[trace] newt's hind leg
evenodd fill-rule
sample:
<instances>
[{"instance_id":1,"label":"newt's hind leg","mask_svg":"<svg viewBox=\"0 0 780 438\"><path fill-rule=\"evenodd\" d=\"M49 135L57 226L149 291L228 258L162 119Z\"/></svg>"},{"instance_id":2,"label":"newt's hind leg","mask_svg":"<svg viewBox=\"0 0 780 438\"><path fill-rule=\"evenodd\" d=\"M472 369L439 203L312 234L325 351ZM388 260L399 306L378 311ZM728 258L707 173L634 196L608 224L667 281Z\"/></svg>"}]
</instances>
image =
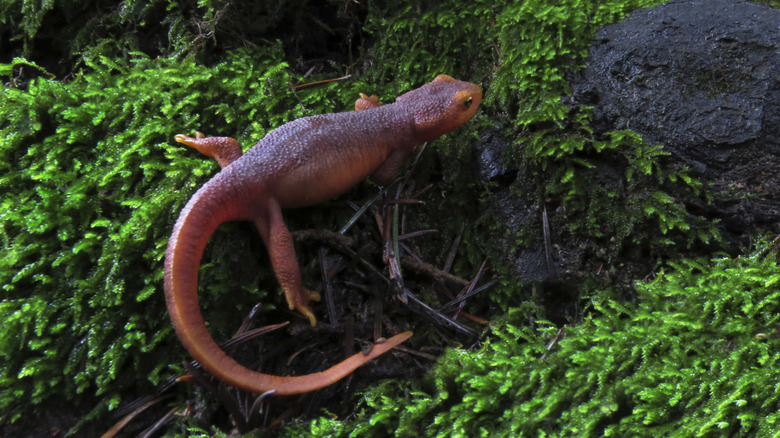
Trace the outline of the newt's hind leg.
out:
<instances>
[{"instance_id":1,"label":"newt's hind leg","mask_svg":"<svg viewBox=\"0 0 780 438\"><path fill-rule=\"evenodd\" d=\"M196 132L195 138L180 134L175 136L176 141L196 149L203 154L217 161L221 168L224 168L242 155L242 151L240 146L236 140L230 137L206 137L202 132Z\"/></svg>"},{"instance_id":2,"label":"newt's hind leg","mask_svg":"<svg viewBox=\"0 0 780 438\"><path fill-rule=\"evenodd\" d=\"M274 200L270 200L269 204L265 206L263 216L254 221L266 245L271 260L275 275L284 293L290 309L295 309L308 318L312 326L316 325L316 318L308 303L313 300L320 301L320 294L303 286L298 262L296 256L292 236L283 221L280 207Z\"/></svg>"}]
</instances>

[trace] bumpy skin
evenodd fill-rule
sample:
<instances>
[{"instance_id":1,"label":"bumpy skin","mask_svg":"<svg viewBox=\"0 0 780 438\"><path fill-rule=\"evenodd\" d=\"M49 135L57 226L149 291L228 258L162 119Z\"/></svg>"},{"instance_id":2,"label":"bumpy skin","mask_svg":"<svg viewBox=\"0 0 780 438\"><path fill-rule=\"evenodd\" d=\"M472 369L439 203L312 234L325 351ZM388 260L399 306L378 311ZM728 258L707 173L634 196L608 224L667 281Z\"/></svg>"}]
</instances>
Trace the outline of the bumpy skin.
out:
<instances>
[{"instance_id":1,"label":"bumpy skin","mask_svg":"<svg viewBox=\"0 0 780 438\"><path fill-rule=\"evenodd\" d=\"M206 370L227 383L249 391L282 395L305 393L334 383L362 365L411 337L411 332L402 333L374 346L368 354L358 353L323 372L295 377L272 376L247 369L225 354L209 335L200 311L197 294L198 270L202 253L211 235L221 223L236 220L253 220L267 247L275 273L291 309L297 309L315 325L316 319L308 304L310 300L319 300L319 295L303 287L291 236L282 219L281 208L308 206L333 198L370 176L379 184L387 184L395 178L402 161L420 145L460 126L473 116L481 102L481 90L476 85L440 75L432 82L398 97L393 104L381 105L376 97L361 95L356 104L356 112L326 114L299 119L281 126L269 134L243 155L237 142L233 138L176 135L176 140L194 148L218 161L223 169L196 193L181 212L169 241L165 262L165 289L167 306L176 332L185 347Z\"/></svg>"}]
</instances>

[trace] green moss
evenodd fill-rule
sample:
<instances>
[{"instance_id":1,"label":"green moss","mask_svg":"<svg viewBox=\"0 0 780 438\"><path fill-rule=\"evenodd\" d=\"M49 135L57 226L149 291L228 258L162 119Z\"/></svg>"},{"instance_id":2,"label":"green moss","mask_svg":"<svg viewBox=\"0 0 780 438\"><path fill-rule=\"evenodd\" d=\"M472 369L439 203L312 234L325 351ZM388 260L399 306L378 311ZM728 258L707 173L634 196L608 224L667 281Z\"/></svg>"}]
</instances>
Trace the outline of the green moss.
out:
<instances>
[{"instance_id":1,"label":"green moss","mask_svg":"<svg viewBox=\"0 0 780 438\"><path fill-rule=\"evenodd\" d=\"M126 56L129 52L146 49L151 52L165 47L154 47L155 43L143 37L154 26L154 31L170 38L171 45L181 49L184 41L192 38L181 25L193 11L184 4L162 0L149 2L131 1L104 4L100 8L91 3L66 0L32 1L28 0L3 0L0 4L0 21L8 35L10 47L18 50L17 55L29 58L37 54L47 57L56 56L59 63L51 63L54 68L69 67L83 57L94 58L100 55L115 57ZM209 5L203 9L212 10Z\"/></svg>"},{"instance_id":2,"label":"green moss","mask_svg":"<svg viewBox=\"0 0 780 438\"><path fill-rule=\"evenodd\" d=\"M497 53L488 49L485 41L493 37L490 22L493 16L493 3L486 0L443 2L431 1L377 2L369 4L369 14L365 29L375 40L366 56L374 65L365 72L365 78L369 83L389 85L388 95L396 95L405 90L413 88L439 74L445 73L454 77L476 81L488 75L496 61Z\"/></svg>"},{"instance_id":3,"label":"green moss","mask_svg":"<svg viewBox=\"0 0 780 438\"><path fill-rule=\"evenodd\" d=\"M638 284L639 305L626 305L611 300L591 303L594 314L579 326L565 328L565 337L550 349L549 345L559 329L542 320L530 327L514 314L492 324L492 335L478 351L449 350L422 383L389 382L366 393L356 422L348 423L323 418L312 423L306 432L316 436L577 436L641 436L670 434L674 436L770 436L780 425L780 396L775 389L780 345L776 329L780 323L780 284L776 246L762 244L762 249L739 259L683 260L650 282Z\"/></svg>"},{"instance_id":4,"label":"green moss","mask_svg":"<svg viewBox=\"0 0 780 438\"><path fill-rule=\"evenodd\" d=\"M602 157L609 155L625 164L625 186L623 190L606 187L595 179L594 166L591 160L574 155L553 163L555 180L548 186L546 196L553 195L565 205L569 215L575 218L570 224L569 231L583 231L593 237L613 238L618 250L630 245L641 247L651 245L658 247L669 246L684 243L689 247L695 242L709 243L720 239L720 235L713 222L690 214L681 199L675 198L671 193L686 193L688 198L701 197L708 199L702 183L691 176L688 167L674 168L664 163L663 158L669 155L661 145L647 145L639 135L631 131L617 131L608 133L605 140L590 140L591 145Z\"/></svg>"}]
</instances>

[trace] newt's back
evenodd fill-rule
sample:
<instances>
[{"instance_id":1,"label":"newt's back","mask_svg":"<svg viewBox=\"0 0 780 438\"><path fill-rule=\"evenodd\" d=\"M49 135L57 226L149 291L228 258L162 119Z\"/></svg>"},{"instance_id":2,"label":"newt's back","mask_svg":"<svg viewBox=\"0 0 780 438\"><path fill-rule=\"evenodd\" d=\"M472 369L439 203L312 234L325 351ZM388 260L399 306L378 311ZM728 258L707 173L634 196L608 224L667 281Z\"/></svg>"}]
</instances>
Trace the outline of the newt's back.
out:
<instances>
[{"instance_id":1,"label":"newt's back","mask_svg":"<svg viewBox=\"0 0 780 438\"><path fill-rule=\"evenodd\" d=\"M313 204L337 196L367 177L384 162L391 151L403 145L418 146L414 139L412 118L394 110L394 105L387 105L371 110L318 115L295 120L280 127L270 133L248 151L231 166L248 166L240 171L242 178L249 178L271 191L283 207L294 207Z\"/></svg>"},{"instance_id":2,"label":"newt's back","mask_svg":"<svg viewBox=\"0 0 780 438\"><path fill-rule=\"evenodd\" d=\"M481 100L481 91L475 85L442 75L432 82L399 97L395 103L361 111L319 115L298 119L281 126L270 133L224 171L233 173L250 186L262 187L284 207L297 207L321 202L339 195L370 175L394 154L402 159L414 151L420 144L456 128L473 116Z\"/></svg>"}]
</instances>

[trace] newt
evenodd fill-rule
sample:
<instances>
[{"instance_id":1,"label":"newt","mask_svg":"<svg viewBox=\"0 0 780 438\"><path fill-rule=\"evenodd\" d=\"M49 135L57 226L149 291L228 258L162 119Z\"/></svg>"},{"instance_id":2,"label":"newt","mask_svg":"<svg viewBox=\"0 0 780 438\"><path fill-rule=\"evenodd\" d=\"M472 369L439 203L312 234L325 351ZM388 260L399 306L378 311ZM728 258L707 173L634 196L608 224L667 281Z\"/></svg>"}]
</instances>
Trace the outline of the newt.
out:
<instances>
[{"instance_id":1,"label":"newt","mask_svg":"<svg viewBox=\"0 0 780 438\"><path fill-rule=\"evenodd\" d=\"M319 294L303 286L292 237L282 218L281 209L308 206L334 198L368 177L380 185L387 185L395 179L404 159L422 144L457 128L473 117L481 101L481 89L473 84L440 74L432 82L398 96L394 103L382 105L376 96L361 95L355 105L356 111L318 115L298 119L282 125L268 134L244 154L234 138L177 135L174 140L196 149L217 161L222 169L195 193L181 212L169 240L165 260L164 285L167 307L177 335L192 357L214 376L229 384L252 392L285 395L305 393L333 384L367 362L390 350L412 336L411 332L401 333L375 345L367 354L358 353L324 371L301 376L275 376L251 370L239 364L220 349L207 330L198 302L198 274L202 252L215 229L224 222L242 220L253 221L267 248L275 275L284 293L290 309L296 309L315 326L317 320L308 302L320 300Z\"/></svg>"}]
</instances>

